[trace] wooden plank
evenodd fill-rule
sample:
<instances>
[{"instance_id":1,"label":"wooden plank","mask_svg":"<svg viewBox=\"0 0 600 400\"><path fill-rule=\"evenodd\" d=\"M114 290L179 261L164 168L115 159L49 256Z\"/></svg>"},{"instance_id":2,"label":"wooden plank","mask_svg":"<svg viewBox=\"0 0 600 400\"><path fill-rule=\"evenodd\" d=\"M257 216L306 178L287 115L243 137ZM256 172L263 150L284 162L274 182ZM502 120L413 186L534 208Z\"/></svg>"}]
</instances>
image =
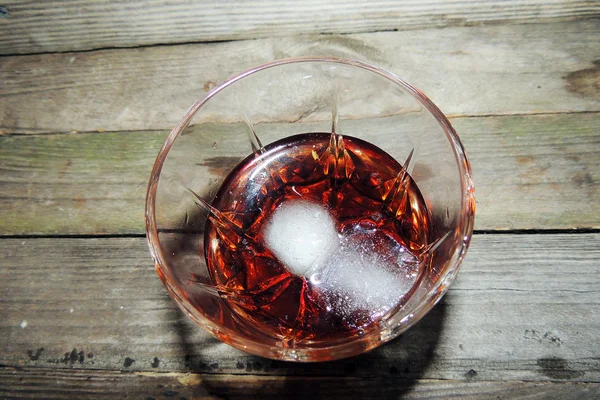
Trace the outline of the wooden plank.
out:
<instances>
[{"instance_id":1,"label":"wooden plank","mask_svg":"<svg viewBox=\"0 0 600 400\"><path fill-rule=\"evenodd\" d=\"M270 361L245 354L217 341L193 325L175 306L155 275L144 238L60 239L4 239L0 241L0 346L0 364L18 367L101 369L156 372L183 371L202 373L304 376L387 377L407 379L506 380L600 382L600 360L596 334L600 328L600 234L512 235L475 235L458 279L440 304L420 322L398 339L367 354L350 359L327 363L299 364Z\"/></svg>"},{"instance_id":2,"label":"wooden plank","mask_svg":"<svg viewBox=\"0 0 600 400\"><path fill-rule=\"evenodd\" d=\"M6 136L0 137L0 207L3 211L0 221L0 234L9 235L32 234L140 234L144 232L144 201L147 183L154 160L166 136L166 131ZM453 122L465 145L473 166L477 201L476 229L552 229L600 227L600 194L597 186L600 181L600 113L576 114L457 118ZM229 146L217 147L202 159L197 143L183 146L178 155L182 159L195 159L198 178L212 180L221 178L227 165L231 166L238 161L227 157ZM346 130L375 130L381 133L398 129L396 122L384 120L375 125L359 121L347 122ZM280 131L278 124L271 131Z\"/></svg>"},{"instance_id":3,"label":"wooden plank","mask_svg":"<svg viewBox=\"0 0 600 400\"><path fill-rule=\"evenodd\" d=\"M340 398L365 399L400 398L407 399L490 398L530 399L535 398L567 400L571 399L596 398L600 395L600 383L546 382L529 382L511 381L505 382L429 380L404 380L393 378L315 377L195 374L187 373L122 373L118 371L91 370L61 370L41 368L0 368L0 395L4 399L62 399L83 398L106 399L124 398L149 399L244 399L253 398L270 399L293 398Z\"/></svg>"},{"instance_id":4,"label":"wooden plank","mask_svg":"<svg viewBox=\"0 0 600 400\"><path fill-rule=\"evenodd\" d=\"M241 0L232 0L224 3L184 0L174 2L152 1L104 1L81 0L69 2L55 0L41 3L9 1L2 4L0 30L0 54L67 51L114 47L129 47L162 43L173 43L246 39L310 33L346 33L472 25L485 23L530 22L596 17L600 14L600 8L596 2L588 0L567 1L563 0L514 0L510 2L495 0L490 2L429 0L424 2L378 2L375 7L370 2L333 0L324 2L314 0L298 2L279 2L272 0L249 3Z\"/></svg>"},{"instance_id":5,"label":"wooden plank","mask_svg":"<svg viewBox=\"0 0 600 400\"><path fill-rule=\"evenodd\" d=\"M172 129L191 105L217 83L258 64L286 57L325 55L363 60L393 71L428 94L445 113L456 116L473 115L600 111L599 81L600 25L596 20L565 23L461 28L399 32L386 32L337 36L325 35L245 41L75 53L6 57L0 59L0 131L7 133Z\"/></svg>"}]
</instances>

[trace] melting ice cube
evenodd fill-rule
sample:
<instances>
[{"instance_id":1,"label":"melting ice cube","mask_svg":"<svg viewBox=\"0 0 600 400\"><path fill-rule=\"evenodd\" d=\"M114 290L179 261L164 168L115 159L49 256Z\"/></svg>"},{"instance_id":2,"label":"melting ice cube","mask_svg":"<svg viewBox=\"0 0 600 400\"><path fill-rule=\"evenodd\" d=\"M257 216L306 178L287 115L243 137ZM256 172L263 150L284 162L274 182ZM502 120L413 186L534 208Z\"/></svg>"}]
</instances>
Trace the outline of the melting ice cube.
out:
<instances>
[{"instance_id":1,"label":"melting ice cube","mask_svg":"<svg viewBox=\"0 0 600 400\"><path fill-rule=\"evenodd\" d=\"M321 265L317 265L309 271L311 283L323 294L328 309L342 317L349 325L358 325L376 320L392 309L411 288L416 280L420 261L403 246L380 231L360 231L344 235L339 246Z\"/></svg>"}]
</instances>

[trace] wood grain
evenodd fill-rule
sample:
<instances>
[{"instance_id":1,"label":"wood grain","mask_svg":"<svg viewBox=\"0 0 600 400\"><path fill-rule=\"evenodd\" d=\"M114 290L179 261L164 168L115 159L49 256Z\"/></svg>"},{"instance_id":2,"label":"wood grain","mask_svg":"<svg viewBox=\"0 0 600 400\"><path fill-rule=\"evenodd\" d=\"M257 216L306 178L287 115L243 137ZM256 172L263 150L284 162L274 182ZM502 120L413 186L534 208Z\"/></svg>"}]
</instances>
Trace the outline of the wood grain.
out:
<instances>
[{"instance_id":1,"label":"wood grain","mask_svg":"<svg viewBox=\"0 0 600 400\"><path fill-rule=\"evenodd\" d=\"M561 23L482 27L343 35L299 36L299 37L119 50L9 57L0 57L0 132L11 133L172 129L191 105L217 83L256 65L286 57L325 55L363 60L393 71L423 91L447 114L457 116L600 111L600 67L597 63L600 52L600 20Z\"/></svg>"},{"instance_id":2,"label":"wood grain","mask_svg":"<svg viewBox=\"0 0 600 400\"><path fill-rule=\"evenodd\" d=\"M62 399L83 398L106 399L124 398L147 399L244 399L253 398L270 399L293 398L324 399L350 398L355 399L379 399L384 398L423 399L473 398L484 399L559 399L564 400L600 397L600 383L530 382L510 381L506 382L429 380L403 380L392 377L382 378L322 377L299 377L174 373L122 373L118 371L63 370L40 368L0 368L0 395L4 399Z\"/></svg>"},{"instance_id":3,"label":"wood grain","mask_svg":"<svg viewBox=\"0 0 600 400\"><path fill-rule=\"evenodd\" d=\"M3 211L0 221L0 234L9 235L37 234L140 234L144 232L144 199L151 168L167 132L155 131L7 136L0 137L0 207ZM477 202L476 229L552 229L600 227L600 113L459 118L452 120L464 143L473 166ZM227 162L228 147L213 148L203 156L198 147L184 145L177 157L195 160L198 176L209 180L221 177ZM394 132L398 125L384 121L375 126L354 121L358 129L376 128L381 133Z\"/></svg>"},{"instance_id":4,"label":"wood grain","mask_svg":"<svg viewBox=\"0 0 600 400\"><path fill-rule=\"evenodd\" d=\"M600 234L512 235L511 234L475 235L458 279L440 304L421 321L398 339L365 355L337 362L310 364L276 362L248 355L219 342L197 328L178 310L163 288L152 267L144 238L52 239L1 239L0 246L2 265L0 272L0 364L16 367L100 369L159 372L178 371L218 374L369 377L392 379L453 379L472 382L484 380L571 381L600 382L600 362L596 335L600 327ZM73 380L85 379L87 372L73 374ZM57 379L72 379L53 372L60 375Z\"/></svg>"},{"instance_id":5,"label":"wood grain","mask_svg":"<svg viewBox=\"0 0 600 400\"><path fill-rule=\"evenodd\" d=\"M333 0L326 3L314 0L297 2L258 1L250 2L239 0L220 2L181 0L177 1L104 1L81 0L69 2L54 0L41 3L18 1L4 1L0 19L0 54L67 51L114 47L130 47L155 44L246 39L313 33L346 33L471 25L486 23L529 22L592 17L600 15L598 2L581 0L570 1L518 0L509 3L497 0L487 2L430 0L423 2L402 2L388 1L378 2L375 6L368 2Z\"/></svg>"}]
</instances>

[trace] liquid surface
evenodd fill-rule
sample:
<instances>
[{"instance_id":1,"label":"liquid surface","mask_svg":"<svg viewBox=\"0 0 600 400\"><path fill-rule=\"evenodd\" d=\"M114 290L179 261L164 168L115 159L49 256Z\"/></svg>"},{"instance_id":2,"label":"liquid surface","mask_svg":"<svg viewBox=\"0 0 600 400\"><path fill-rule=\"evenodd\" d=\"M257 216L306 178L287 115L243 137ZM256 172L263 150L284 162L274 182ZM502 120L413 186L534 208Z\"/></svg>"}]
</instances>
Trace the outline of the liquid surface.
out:
<instances>
[{"instance_id":1,"label":"liquid surface","mask_svg":"<svg viewBox=\"0 0 600 400\"><path fill-rule=\"evenodd\" d=\"M274 143L246 158L227 177L212 205L220 212L220 219L210 217L205 234L205 253L212 280L237 320L254 330L287 343L295 341L340 339L362 334L407 298L422 269L420 254L428 243L429 215L424 201L415 183L398 162L380 149L360 139L327 133L311 133L293 136Z\"/></svg>"}]
</instances>

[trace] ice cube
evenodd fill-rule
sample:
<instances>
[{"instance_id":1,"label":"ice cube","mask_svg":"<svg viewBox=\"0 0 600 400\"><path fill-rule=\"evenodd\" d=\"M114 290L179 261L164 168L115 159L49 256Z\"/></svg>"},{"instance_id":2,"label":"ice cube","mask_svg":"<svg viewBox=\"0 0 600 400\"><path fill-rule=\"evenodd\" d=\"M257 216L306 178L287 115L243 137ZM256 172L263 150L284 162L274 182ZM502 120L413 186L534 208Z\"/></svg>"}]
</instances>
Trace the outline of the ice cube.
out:
<instances>
[{"instance_id":1,"label":"ice cube","mask_svg":"<svg viewBox=\"0 0 600 400\"><path fill-rule=\"evenodd\" d=\"M339 240L334 219L325 207L316 203L305 200L293 200L282 203L272 214L264 229L265 246L293 273L300 276L304 276L308 270L320 260L328 257L339 246Z\"/></svg>"}]
</instances>

